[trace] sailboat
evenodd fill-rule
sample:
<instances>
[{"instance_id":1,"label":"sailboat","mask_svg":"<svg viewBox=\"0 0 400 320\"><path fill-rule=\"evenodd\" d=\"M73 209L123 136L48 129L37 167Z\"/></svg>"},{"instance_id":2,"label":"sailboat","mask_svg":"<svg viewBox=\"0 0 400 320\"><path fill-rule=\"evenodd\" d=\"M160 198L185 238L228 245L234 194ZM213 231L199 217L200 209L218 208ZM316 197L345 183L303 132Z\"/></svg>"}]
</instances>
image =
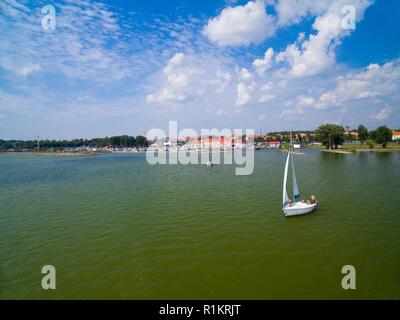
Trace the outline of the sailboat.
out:
<instances>
[{"instance_id":1,"label":"sailboat","mask_svg":"<svg viewBox=\"0 0 400 320\"><path fill-rule=\"evenodd\" d=\"M294 167L294 163L292 147L292 136L290 132L290 141L288 153L286 161L284 173L283 188L283 205L282 209L285 216L292 216L301 215L309 213L314 210L317 206L317 202L314 196L311 196L311 201L304 202L300 200L301 198L298 187ZM287 186L289 163L291 159L291 163L293 186L293 194L294 200L292 203L289 199L287 191Z\"/></svg>"}]
</instances>

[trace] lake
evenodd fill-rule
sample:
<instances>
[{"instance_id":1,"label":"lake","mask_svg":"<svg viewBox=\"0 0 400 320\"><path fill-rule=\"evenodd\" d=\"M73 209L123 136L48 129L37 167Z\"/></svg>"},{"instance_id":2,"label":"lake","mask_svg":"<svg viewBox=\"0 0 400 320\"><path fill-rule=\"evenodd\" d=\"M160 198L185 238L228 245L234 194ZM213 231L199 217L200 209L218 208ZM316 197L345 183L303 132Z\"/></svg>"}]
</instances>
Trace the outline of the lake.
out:
<instances>
[{"instance_id":1,"label":"lake","mask_svg":"<svg viewBox=\"0 0 400 320\"><path fill-rule=\"evenodd\" d=\"M254 173L249 176L236 176L233 165L148 165L144 154L106 154L89 157L64 157L0 154L0 299L208 299L360 299L400 299L400 216L399 203L400 177L400 153L327 154L316 150L306 150L295 156L296 172L301 194L306 198L313 192L320 203L317 210L306 216L285 218L281 210L282 178L286 154L279 151L256 151ZM43 265L52 265L56 268L57 290L42 290ZM343 265L353 265L356 269L357 290L342 290Z\"/></svg>"}]
</instances>

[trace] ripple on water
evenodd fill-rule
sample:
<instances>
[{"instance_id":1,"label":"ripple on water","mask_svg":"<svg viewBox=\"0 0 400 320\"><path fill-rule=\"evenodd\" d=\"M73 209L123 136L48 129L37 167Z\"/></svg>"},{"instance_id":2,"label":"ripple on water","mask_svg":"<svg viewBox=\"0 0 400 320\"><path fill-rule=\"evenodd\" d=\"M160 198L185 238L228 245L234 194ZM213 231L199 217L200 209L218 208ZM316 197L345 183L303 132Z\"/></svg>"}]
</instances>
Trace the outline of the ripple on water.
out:
<instances>
[{"instance_id":1,"label":"ripple on water","mask_svg":"<svg viewBox=\"0 0 400 320\"><path fill-rule=\"evenodd\" d=\"M308 149L302 157L295 157L300 189L305 195L316 193L320 202L318 209L308 216L288 219L283 216L280 203L284 155L274 151L256 153L254 174L246 177L234 175L234 168L230 166L149 166L142 155L107 155L96 157L67 159L47 157L0 157L0 202L4 210L0 210L0 297L7 298L261 298L348 298L340 288L341 268L344 264L354 264L359 271L359 289L351 298L400 298L400 248L400 219L393 191L399 188L399 157L395 155L382 157L375 155L328 155ZM45 264L53 264L57 267L58 283L57 292L52 296L40 289L40 269Z\"/></svg>"}]
</instances>

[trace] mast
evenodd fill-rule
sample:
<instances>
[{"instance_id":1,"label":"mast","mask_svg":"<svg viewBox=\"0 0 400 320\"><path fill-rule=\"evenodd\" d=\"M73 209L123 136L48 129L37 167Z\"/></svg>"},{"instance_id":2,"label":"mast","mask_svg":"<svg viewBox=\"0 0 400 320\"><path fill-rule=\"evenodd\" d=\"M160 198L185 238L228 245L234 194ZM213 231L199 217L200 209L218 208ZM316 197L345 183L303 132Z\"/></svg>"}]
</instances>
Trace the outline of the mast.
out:
<instances>
[{"instance_id":1,"label":"mast","mask_svg":"<svg viewBox=\"0 0 400 320\"><path fill-rule=\"evenodd\" d=\"M293 153L291 153L292 174L293 188L293 192L294 202L297 202L300 198L301 197L299 191L297 183L297 181L295 173L294 162ZM290 137L291 145L293 145L292 132L290 132Z\"/></svg>"}]
</instances>

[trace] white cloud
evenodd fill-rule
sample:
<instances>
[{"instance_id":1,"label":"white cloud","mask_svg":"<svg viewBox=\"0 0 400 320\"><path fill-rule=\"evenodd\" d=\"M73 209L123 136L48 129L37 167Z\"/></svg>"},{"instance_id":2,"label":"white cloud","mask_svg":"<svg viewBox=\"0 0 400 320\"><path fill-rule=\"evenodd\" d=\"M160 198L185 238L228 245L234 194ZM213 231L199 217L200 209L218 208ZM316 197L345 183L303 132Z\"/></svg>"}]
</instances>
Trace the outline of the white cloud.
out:
<instances>
[{"instance_id":1,"label":"white cloud","mask_svg":"<svg viewBox=\"0 0 400 320\"><path fill-rule=\"evenodd\" d=\"M167 65L162 72L166 80L163 88L161 88L160 92L147 95L147 102L150 103L175 102L181 102L192 98L197 95L202 93L201 87L196 85L201 82L201 78L205 71L195 66L191 61L186 58L184 54L180 52L175 54L169 61Z\"/></svg>"},{"instance_id":2,"label":"white cloud","mask_svg":"<svg viewBox=\"0 0 400 320\"><path fill-rule=\"evenodd\" d=\"M211 83L216 85L217 87L215 91L218 93L222 93L229 84L231 83L232 79L232 75L228 72L224 72L220 70L217 70L216 75L216 79L214 79L210 81Z\"/></svg>"},{"instance_id":3,"label":"white cloud","mask_svg":"<svg viewBox=\"0 0 400 320\"><path fill-rule=\"evenodd\" d=\"M31 74L35 72L40 70L41 68L39 64L30 62L28 63L17 63L13 62L10 58L4 57L0 59L0 66L4 69L12 72L24 78L28 77Z\"/></svg>"},{"instance_id":4,"label":"white cloud","mask_svg":"<svg viewBox=\"0 0 400 320\"><path fill-rule=\"evenodd\" d=\"M250 92L250 88L246 85L243 83L239 83L237 86L237 93L236 106L239 106L237 107L247 104L251 99Z\"/></svg>"},{"instance_id":5,"label":"white cloud","mask_svg":"<svg viewBox=\"0 0 400 320\"><path fill-rule=\"evenodd\" d=\"M272 100L277 96L274 94L264 94L266 95L262 95L259 100L259 102L267 102Z\"/></svg>"},{"instance_id":6,"label":"white cloud","mask_svg":"<svg viewBox=\"0 0 400 320\"><path fill-rule=\"evenodd\" d=\"M209 20L207 25L203 28L203 34L208 37L209 40L221 46L235 46L248 45L252 43L259 43L273 35L275 31L274 18L266 13L265 3L260 0L255 1L257 2L249 1L245 6L228 7L223 10L219 16Z\"/></svg>"},{"instance_id":7,"label":"white cloud","mask_svg":"<svg viewBox=\"0 0 400 320\"><path fill-rule=\"evenodd\" d=\"M284 20L286 24L291 21L295 21L305 14L321 14L314 21L313 28L317 33L311 34L308 39L302 41L303 37L299 37L296 43L291 44L283 51L279 53L276 58L276 62L283 62L287 64L289 68L286 73L290 76L295 77L311 76L319 73L331 68L335 63L335 54L334 49L340 42L342 38L350 34L350 31L342 28L342 23L343 15L341 11L344 5L351 5L355 7L357 15L357 22L362 19L365 11L372 1L352 0L340 0L336 1L324 1L323 4L319 4L315 1L306 1L301 5L296 2L288 1L282 1L278 3L278 6L290 8L300 6L304 10L298 10L298 15L286 14Z\"/></svg>"},{"instance_id":8,"label":"white cloud","mask_svg":"<svg viewBox=\"0 0 400 320\"><path fill-rule=\"evenodd\" d=\"M246 80L250 80L252 77L251 73L246 68L242 68L239 73L239 75L240 79L246 81Z\"/></svg>"},{"instance_id":9,"label":"white cloud","mask_svg":"<svg viewBox=\"0 0 400 320\"><path fill-rule=\"evenodd\" d=\"M146 62L133 55L127 60L126 55L129 48L121 44L122 36L117 15L109 10L107 5L96 2L76 1L67 1L55 4L56 12L56 30L52 31L43 30L40 22L43 17L40 8L33 4L35 11L30 9L13 0L9 0L0 2L5 14L0 14L0 23L2 30L0 34L0 45L2 49L2 57L11 67L6 67L3 60L0 67L10 70L24 78L40 69L41 73L58 73L71 78L89 79L93 81L105 81L123 79L131 76L140 68L145 67ZM135 38L132 44L142 41ZM129 34L124 34L124 37L129 37Z\"/></svg>"},{"instance_id":10,"label":"white cloud","mask_svg":"<svg viewBox=\"0 0 400 320\"><path fill-rule=\"evenodd\" d=\"M255 59L253 63L253 65L256 69L256 73L259 75L263 75L267 69L268 70L272 65L272 59L274 55L274 50L271 48L269 48L265 53L264 57L261 59Z\"/></svg>"},{"instance_id":11,"label":"white cloud","mask_svg":"<svg viewBox=\"0 0 400 320\"><path fill-rule=\"evenodd\" d=\"M229 69L224 63L223 59L217 56L207 53L203 54L205 55L179 52L169 59L162 71L154 74L154 78L148 86L146 100L148 104L158 104L166 106L175 105L184 105L186 110L194 104L203 109L208 108L210 112L215 114L216 110L225 109L222 107L234 105L236 83L240 77L247 79L246 88L251 85L250 79L251 75L247 69L239 70L233 70L232 65Z\"/></svg>"},{"instance_id":12,"label":"white cloud","mask_svg":"<svg viewBox=\"0 0 400 320\"><path fill-rule=\"evenodd\" d=\"M279 0L275 6L278 16L278 25L282 26L300 22L303 17L310 15L319 15L326 11L331 4L332 0Z\"/></svg>"},{"instance_id":13,"label":"white cloud","mask_svg":"<svg viewBox=\"0 0 400 320\"><path fill-rule=\"evenodd\" d=\"M303 95L298 98L298 104L302 106L311 106L315 105L316 101L313 97L309 96L303 96Z\"/></svg>"},{"instance_id":14,"label":"white cloud","mask_svg":"<svg viewBox=\"0 0 400 320\"><path fill-rule=\"evenodd\" d=\"M377 120L383 120L387 119L390 115L392 111L392 109L391 108L387 106L379 110L375 115L371 116L372 119Z\"/></svg>"},{"instance_id":15,"label":"white cloud","mask_svg":"<svg viewBox=\"0 0 400 320\"><path fill-rule=\"evenodd\" d=\"M304 114L304 109L302 108L297 107L295 108L287 109L283 111L282 112L283 115L291 116L295 116Z\"/></svg>"},{"instance_id":16,"label":"white cloud","mask_svg":"<svg viewBox=\"0 0 400 320\"><path fill-rule=\"evenodd\" d=\"M389 97L399 92L400 92L400 61L399 59L389 62L388 62L381 66L377 64L371 64L364 69L366 70L351 72L346 75L337 77L335 90L324 92L319 98L317 104L317 108L325 109L331 106L340 106L355 100L379 98L380 97Z\"/></svg>"},{"instance_id":17,"label":"white cloud","mask_svg":"<svg viewBox=\"0 0 400 320\"><path fill-rule=\"evenodd\" d=\"M14 0L5 0L7 1L2 1L0 2L0 6L1 10L5 12L8 15L14 17L18 17L23 14L25 13L29 13L30 12L29 8L21 4Z\"/></svg>"},{"instance_id":18,"label":"white cloud","mask_svg":"<svg viewBox=\"0 0 400 320\"><path fill-rule=\"evenodd\" d=\"M263 85L261 85L260 90L262 92L266 92L272 90L273 84L270 80L269 82Z\"/></svg>"}]
</instances>

